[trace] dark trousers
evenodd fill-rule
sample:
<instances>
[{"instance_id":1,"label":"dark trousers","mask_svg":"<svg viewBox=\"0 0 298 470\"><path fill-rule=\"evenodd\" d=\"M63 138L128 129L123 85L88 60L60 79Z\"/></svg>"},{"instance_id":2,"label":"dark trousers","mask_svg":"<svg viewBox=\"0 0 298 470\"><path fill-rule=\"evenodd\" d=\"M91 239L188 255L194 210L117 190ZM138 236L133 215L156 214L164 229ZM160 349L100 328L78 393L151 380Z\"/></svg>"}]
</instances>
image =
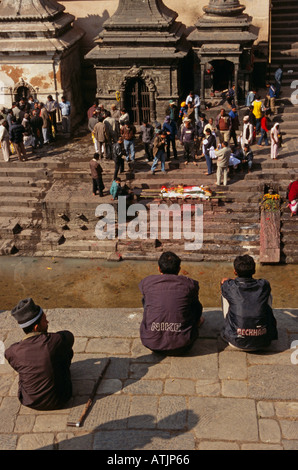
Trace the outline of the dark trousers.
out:
<instances>
[{"instance_id":1,"label":"dark trousers","mask_svg":"<svg viewBox=\"0 0 298 470\"><path fill-rule=\"evenodd\" d=\"M119 170L121 174L124 170L124 160L121 158L120 160L116 160L115 163L114 175L113 180L115 180L117 178Z\"/></svg>"},{"instance_id":2,"label":"dark trousers","mask_svg":"<svg viewBox=\"0 0 298 470\"><path fill-rule=\"evenodd\" d=\"M152 145L151 143L147 143L143 142L146 156L149 161L153 161L153 156Z\"/></svg>"},{"instance_id":3,"label":"dark trousers","mask_svg":"<svg viewBox=\"0 0 298 470\"><path fill-rule=\"evenodd\" d=\"M96 194L97 189L99 192L100 197L104 196L103 195L104 183L103 185L102 177L98 177L97 179L92 178L93 186L93 193Z\"/></svg>"},{"instance_id":4,"label":"dark trousers","mask_svg":"<svg viewBox=\"0 0 298 470\"><path fill-rule=\"evenodd\" d=\"M195 145L193 141L189 142L184 142L184 151L186 159L189 163L189 161L194 161L195 153Z\"/></svg>"},{"instance_id":5,"label":"dark trousers","mask_svg":"<svg viewBox=\"0 0 298 470\"><path fill-rule=\"evenodd\" d=\"M213 171L212 164L212 160L209 154L209 150L205 153L205 157L207 166L208 176L210 173L211 175Z\"/></svg>"},{"instance_id":6,"label":"dark trousers","mask_svg":"<svg viewBox=\"0 0 298 470\"><path fill-rule=\"evenodd\" d=\"M230 132L230 139L233 139L234 143L235 146L239 145L238 144L237 140L236 131L233 129L231 129Z\"/></svg>"},{"instance_id":7,"label":"dark trousers","mask_svg":"<svg viewBox=\"0 0 298 470\"><path fill-rule=\"evenodd\" d=\"M175 138L174 139L168 138L167 139L167 158L169 161L170 157L170 147L172 143L172 148L174 156L174 159L177 159L177 154Z\"/></svg>"}]
</instances>

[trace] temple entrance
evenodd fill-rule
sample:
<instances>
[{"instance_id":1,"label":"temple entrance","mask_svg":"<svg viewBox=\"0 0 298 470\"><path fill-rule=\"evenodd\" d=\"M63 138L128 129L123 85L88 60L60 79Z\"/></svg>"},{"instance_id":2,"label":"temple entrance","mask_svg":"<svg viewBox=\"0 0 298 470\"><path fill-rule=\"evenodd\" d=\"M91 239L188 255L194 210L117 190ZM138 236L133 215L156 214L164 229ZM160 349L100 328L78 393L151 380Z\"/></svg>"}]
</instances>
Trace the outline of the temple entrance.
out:
<instances>
[{"instance_id":1,"label":"temple entrance","mask_svg":"<svg viewBox=\"0 0 298 470\"><path fill-rule=\"evenodd\" d=\"M14 101L20 101L22 98L26 103L29 98L31 95L35 100L36 98L36 90L28 83L21 79L15 86L13 90L13 97Z\"/></svg>"},{"instance_id":2,"label":"temple entrance","mask_svg":"<svg viewBox=\"0 0 298 470\"><path fill-rule=\"evenodd\" d=\"M18 100L24 99L26 102L31 94L29 88L25 86L21 86L19 87L18 87L15 93L15 101L20 101Z\"/></svg>"},{"instance_id":3,"label":"temple entrance","mask_svg":"<svg viewBox=\"0 0 298 470\"><path fill-rule=\"evenodd\" d=\"M125 108L128 113L130 117L130 122L131 122L137 125L141 124L144 119L150 121L150 93L148 88L143 80L139 78L134 78L128 82L125 91Z\"/></svg>"},{"instance_id":4,"label":"temple entrance","mask_svg":"<svg viewBox=\"0 0 298 470\"><path fill-rule=\"evenodd\" d=\"M228 89L232 86L233 82L234 71L234 67L233 63L226 60L214 60L211 62L214 70L213 71L213 91L222 91Z\"/></svg>"}]
</instances>

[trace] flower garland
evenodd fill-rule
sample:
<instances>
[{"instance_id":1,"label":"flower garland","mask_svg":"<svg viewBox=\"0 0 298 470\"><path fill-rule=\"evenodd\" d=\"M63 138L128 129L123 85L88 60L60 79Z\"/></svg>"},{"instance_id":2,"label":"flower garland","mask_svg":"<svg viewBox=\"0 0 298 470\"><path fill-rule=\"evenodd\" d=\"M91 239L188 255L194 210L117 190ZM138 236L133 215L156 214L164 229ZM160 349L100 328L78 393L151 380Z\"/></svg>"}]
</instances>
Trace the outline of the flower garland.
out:
<instances>
[{"instance_id":1,"label":"flower garland","mask_svg":"<svg viewBox=\"0 0 298 470\"><path fill-rule=\"evenodd\" d=\"M160 191L162 198L184 198L182 199L191 198L196 198L209 199L212 195L212 191L208 187L198 186L189 186L177 185L179 186L167 188L166 186L162 186Z\"/></svg>"},{"instance_id":2,"label":"flower garland","mask_svg":"<svg viewBox=\"0 0 298 470\"><path fill-rule=\"evenodd\" d=\"M271 193L265 193L263 197L260 204L261 208L261 210L266 211L275 212L280 210L280 195Z\"/></svg>"}]
</instances>

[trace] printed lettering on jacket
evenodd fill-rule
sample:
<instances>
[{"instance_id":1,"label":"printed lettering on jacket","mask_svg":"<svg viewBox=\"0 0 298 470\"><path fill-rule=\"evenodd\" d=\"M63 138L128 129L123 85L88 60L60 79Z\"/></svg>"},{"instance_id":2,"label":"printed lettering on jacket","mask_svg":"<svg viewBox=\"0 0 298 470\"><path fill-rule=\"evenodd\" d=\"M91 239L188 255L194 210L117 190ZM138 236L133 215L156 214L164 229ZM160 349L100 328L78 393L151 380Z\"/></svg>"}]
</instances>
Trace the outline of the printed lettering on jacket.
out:
<instances>
[{"instance_id":1,"label":"printed lettering on jacket","mask_svg":"<svg viewBox=\"0 0 298 470\"><path fill-rule=\"evenodd\" d=\"M181 323L177 323L159 322L153 322L151 326L151 331L163 331L180 332L181 330Z\"/></svg>"},{"instance_id":2,"label":"printed lettering on jacket","mask_svg":"<svg viewBox=\"0 0 298 470\"><path fill-rule=\"evenodd\" d=\"M255 329L245 329L237 328L237 336L242 336L240 337L249 336L262 336L267 334L267 328L261 326Z\"/></svg>"}]
</instances>

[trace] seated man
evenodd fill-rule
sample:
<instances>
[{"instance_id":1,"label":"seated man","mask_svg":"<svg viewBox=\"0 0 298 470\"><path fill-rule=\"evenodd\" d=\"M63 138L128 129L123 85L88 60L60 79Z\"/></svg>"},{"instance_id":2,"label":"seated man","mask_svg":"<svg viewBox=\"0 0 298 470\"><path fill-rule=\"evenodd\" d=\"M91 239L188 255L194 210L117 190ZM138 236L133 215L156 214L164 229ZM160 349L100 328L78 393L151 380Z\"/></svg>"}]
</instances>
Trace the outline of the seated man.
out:
<instances>
[{"instance_id":1,"label":"seated man","mask_svg":"<svg viewBox=\"0 0 298 470\"><path fill-rule=\"evenodd\" d=\"M31 298L20 300L18 305L11 312L26 335L23 340L10 346L5 352L5 356L10 365L19 373L19 383L18 398L23 405L36 410L50 410L62 408L72 396L72 386L70 374L70 366L73 355L72 347L75 339L70 331L62 331L55 333L47 333L48 323L46 316L41 307L37 306Z\"/></svg>"},{"instance_id":2,"label":"seated man","mask_svg":"<svg viewBox=\"0 0 298 470\"><path fill-rule=\"evenodd\" d=\"M258 350L270 345L271 341L277 339L278 335L276 325L276 321L271 306L271 288L269 282L263 278L257 280L252 277L255 273L255 263L252 257L248 255L235 257L234 264L235 279L222 279L221 288L223 304L223 312L225 319L225 323L222 335L223 339L232 346L244 350L251 351Z\"/></svg>"},{"instance_id":3,"label":"seated man","mask_svg":"<svg viewBox=\"0 0 298 470\"><path fill-rule=\"evenodd\" d=\"M140 335L143 345L149 349L155 352L171 355L178 355L188 351L192 346L198 335L198 327L202 322L202 306L198 298L199 290L199 286L198 282L185 276L179 275L181 260L177 255L171 252L165 252L159 257L158 265L160 274L148 276L140 282L139 287L143 295L144 314L140 329Z\"/></svg>"}]
</instances>

